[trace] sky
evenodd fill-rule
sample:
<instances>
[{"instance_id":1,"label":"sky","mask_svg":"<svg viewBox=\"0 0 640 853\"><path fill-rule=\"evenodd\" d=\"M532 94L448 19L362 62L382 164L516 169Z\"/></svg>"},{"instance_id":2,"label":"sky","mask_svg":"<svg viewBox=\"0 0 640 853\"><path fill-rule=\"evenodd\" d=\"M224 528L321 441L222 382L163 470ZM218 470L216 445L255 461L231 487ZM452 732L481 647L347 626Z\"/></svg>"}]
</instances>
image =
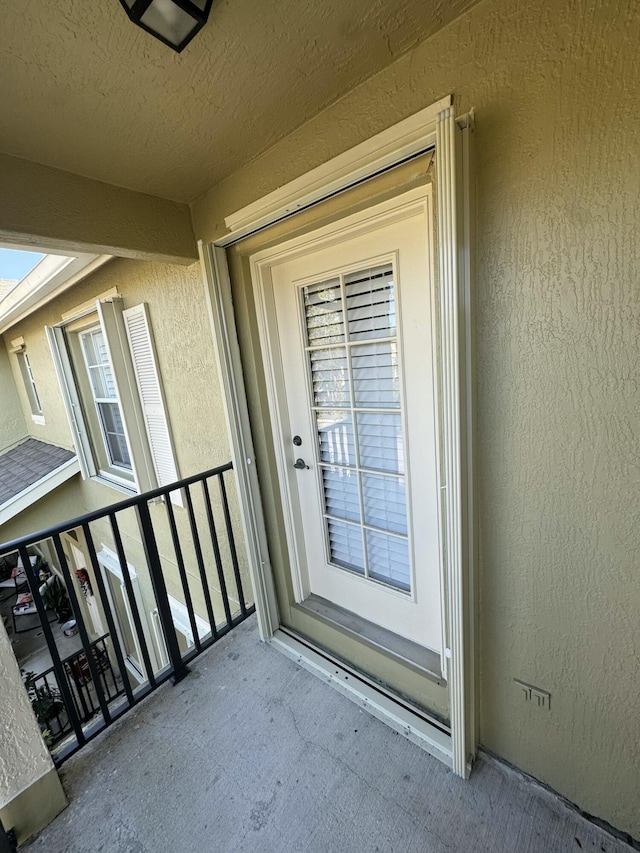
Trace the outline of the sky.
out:
<instances>
[{"instance_id":1,"label":"sky","mask_svg":"<svg viewBox=\"0 0 640 853\"><path fill-rule=\"evenodd\" d=\"M38 253L0 248L0 279L19 281L45 256Z\"/></svg>"}]
</instances>

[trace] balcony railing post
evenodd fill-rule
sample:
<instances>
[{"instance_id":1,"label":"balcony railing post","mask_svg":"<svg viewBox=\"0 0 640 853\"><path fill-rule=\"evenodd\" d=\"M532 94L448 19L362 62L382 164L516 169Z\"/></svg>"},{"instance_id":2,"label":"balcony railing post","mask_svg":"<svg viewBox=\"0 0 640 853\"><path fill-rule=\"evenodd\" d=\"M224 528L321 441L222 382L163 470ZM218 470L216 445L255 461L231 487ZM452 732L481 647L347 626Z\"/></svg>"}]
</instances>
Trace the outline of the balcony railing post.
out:
<instances>
[{"instance_id":1,"label":"balcony railing post","mask_svg":"<svg viewBox=\"0 0 640 853\"><path fill-rule=\"evenodd\" d=\"M187 665L183 662L178 643L156 540L148 504L144 500L135 506L145 555L150 574L167 649L173 672L171 680L174 685L182 680L190 671Z\"/></svg>"}]
</instances>

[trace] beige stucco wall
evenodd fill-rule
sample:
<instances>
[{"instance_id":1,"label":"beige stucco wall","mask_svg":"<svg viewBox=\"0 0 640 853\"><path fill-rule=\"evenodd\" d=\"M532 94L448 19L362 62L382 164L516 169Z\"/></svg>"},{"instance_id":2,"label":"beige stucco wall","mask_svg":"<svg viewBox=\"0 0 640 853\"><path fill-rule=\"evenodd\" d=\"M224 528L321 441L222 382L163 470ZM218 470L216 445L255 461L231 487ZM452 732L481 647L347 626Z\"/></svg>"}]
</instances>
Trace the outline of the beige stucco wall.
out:
<instances>
[{"instance_id":1,"label":"beige stucco wall","mask_svg":"<svg viewBox=\"0 0 640 853\"><path fill-rule=\"evenodd\" d=\"M555 788L582 808L640 837L640 716L636 707L640 677L638 448L640 293L638 278L640 168L637 136L640 123L640 20L634 0L617 2L540 0L515 5L507 0L487 0L351 93L210 192L193 209L196 237L212 239L224 232L224 216L450 92L460 112L476 108L478 469L480 520L480 617L481 741L487 747ZM550 712L525 703L512 678L517 676L552 691Z\"/></svg>"},{"instance_id":2,"label":"beige stucco wall","mask_svg":"<svg viewBox=\"0 0 640 853\"><path fill-rule=\"evenodd\" d=\"M4 336L5 343L19 335L24 337L40 395L45 425L28 422L33 437L73 450L72 439L44 330L44 326L61 323L62 315L116 287L124 299L124 308L147 302L180 477L187 477L229 462L230 450L199 263L187 267L116 258L84 281L15 326ZM52 495L41 500L0 529L0 543L125 499L127 495L105 483L76 476ZM130 510L118 517L128 560L138 571L143 597L149 612L156 608L134 511ZM184 602L164 504L150 505L169 593ZM194 507L198 521L210 589L217 621L224 621L213 552L208 540L208 527L200 487L193 488ZM207 618L186 509L174 507L188 575L194 579L191 589L197 614ZM237 597L216 482L210 481L210 491L233 612L237 607ZM226 480L246 597L251 597L233 476L227 473ZM91 525L97 550L102 545L115 549L109 526L101 521ZM24 394L23 406L29 408Z\"/></svg>"},{"instance_id":3,"label":"beige stucco wall","mask_svg":"<svg viewBox=\"0 0 640 853\"><path fill-rule=\"evenodd\" d=\"M53 763L42 738L26 693L22 686L21 676L4 625L0 623L0 682L2 693L2 713L0 717L0 817L6 822L6 815L11 814L11 823L6 823L5 829L15 826L21 839L39 828L28 815L21 821L21 814L15 815L7 808L22 794L36 784L53 769ZM60 801L57 811L64 805L64 798L57 779L52 783ZM41 804L40 812L47 813L47 804ZM55 810L48 818L55 816Z\"/></svg>"},{"instance_id":4,"label":"beige stucco wall","mask_svg":"<svg viewBox=\"0 0 640 853\"><path fill-rule=\"evenodd\" d=\"M2 186L0 197L0 241L4 243L47 248L64 252L81 251L130 257L191 263L198 257L188 209L185 205L114 186L15 157L0 153L0 179Z\"/></svg>"},{"instance_id":5,"label":"beige stucco wall","mask_svg":"<svg viewBox=\"0 0 640 853\"><path fill-rule=\"evenodd\" d=\"M15 381L21 378L13 374L6 349L0 345L0 452L16 444L27 436L27 428Z\"/></svg>"}]
</instances>

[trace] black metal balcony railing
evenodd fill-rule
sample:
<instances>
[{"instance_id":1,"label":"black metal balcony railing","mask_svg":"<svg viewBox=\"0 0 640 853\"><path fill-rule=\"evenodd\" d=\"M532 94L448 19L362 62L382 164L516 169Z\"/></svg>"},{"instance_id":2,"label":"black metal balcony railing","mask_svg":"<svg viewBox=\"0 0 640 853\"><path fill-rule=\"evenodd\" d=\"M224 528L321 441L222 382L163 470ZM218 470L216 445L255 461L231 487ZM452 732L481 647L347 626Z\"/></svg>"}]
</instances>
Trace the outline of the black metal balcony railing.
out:
<instances>
[{"instance_id":1,"label":"black metal balcony railing","mask_svg":"<svg viewBox=\"0 0 640 853\"><path fill-rule=\"evenodd\" d=\"M0 558L18 552L23 566L30 567L29 553L37 544L50 540L78 627L82 649L63 659L59 653L38 578L31 569L25 574L52 662L51 668L30 677L30 687L36 696L55 699L55 713L49 721L49 742L58 744L52 755L58 765L167 680L177 683L189 673L188 663L255 611L245 597L224 474L233 469L230 463L120 502L0 546ZM60 536L71 531L81 531L109 632L92 641L79 604L80 590L76 588ZM152 665L151 638L146 612L141 613L133 585L119 520L123 513L134 510L153 596L152 609L158 628L153 654L155 661L164 658L167 663ZM139 653L138 671L132 668L119 613L107 588L107 581L99 562L91 525L108 525L122 578L122 594L131 620L125 628ZM190 628L190 643L181 651L155 531L162 516L173 549L178 576L172 580L180 585ZM181 534L170 494L179 490L183 495L188 522ZM208 484L215 480L218 486L218 502L214 505ZM200 592L202 616L196 614L193 601L195 592ZM184 529L189 531L189 560L185 555ZM194 487L200 487L200 511L196 511ZM214 608L212 589L219 593L219 601ZM203 634L202 624L208 620L209 630ZM158 504L152 517L150 502ZM229 594L228 583L234 586L232 598ZM217 525L224 531L221 542Z\"/></svg>"}]
</instances>

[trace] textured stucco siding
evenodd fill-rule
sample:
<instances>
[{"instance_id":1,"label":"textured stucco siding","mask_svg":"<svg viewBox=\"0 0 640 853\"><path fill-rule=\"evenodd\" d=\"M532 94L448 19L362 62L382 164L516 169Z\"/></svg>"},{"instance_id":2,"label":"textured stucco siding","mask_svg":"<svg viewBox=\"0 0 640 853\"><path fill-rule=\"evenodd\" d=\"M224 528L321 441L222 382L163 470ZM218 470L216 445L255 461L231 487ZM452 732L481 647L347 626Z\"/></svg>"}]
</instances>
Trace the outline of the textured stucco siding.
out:
<instances>
[{"instance_id":1,"label":"textured stucco siding","mask_svg":"<svg viewBox=\"0 0 640 853\"><path fill-rule=\"evenodd\" d=\"M2 700L2 712L0 716L0 810L52 769L53 764L41 736L26 693L22 686L21 676L4 626L0 623L0 680Z\"/></svg>"},{"instance_id":2,"label":"textured stucco siding","mask_svg":"<svg viewBox=\"0 0 640 853\"><path fill-rule=\"evenodd\" d=\"M212 239L224 233L224 216L452 91L458 112L476 108L477 205L476 232L479 535L481 740L487 747L547 783L585 809L640 837L640 715L638 711L640 624L639 387L640 286L639 281L640 127L640 16L633 0L534 0L526 4L488 0L372 78L218 186L193 207L196 237ZM525 703L512 679L517 676L552 691L550 712Z\"/></svg>"}]
</instances>

